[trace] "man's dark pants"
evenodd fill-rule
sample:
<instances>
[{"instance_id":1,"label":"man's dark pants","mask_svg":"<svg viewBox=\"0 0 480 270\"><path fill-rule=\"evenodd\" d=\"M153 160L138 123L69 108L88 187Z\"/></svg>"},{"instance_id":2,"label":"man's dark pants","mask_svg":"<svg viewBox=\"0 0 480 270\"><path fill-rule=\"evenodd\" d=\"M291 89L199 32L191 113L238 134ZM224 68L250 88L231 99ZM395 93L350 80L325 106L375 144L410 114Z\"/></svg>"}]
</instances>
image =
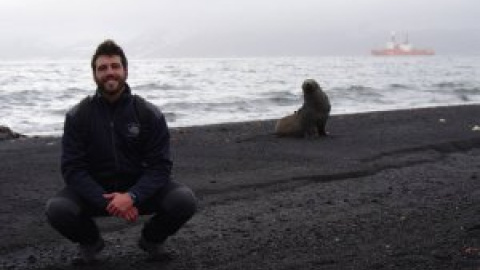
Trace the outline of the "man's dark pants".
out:
<instances>
[{"instance_id":1,"label":"man's dark pants","mask_svg":"<svg viewBox=\"0 0 480 270\"><path fill-rule=\"evenodd\" d=\"M196 210L196 199L192 191L186 186L174 181L171 181L153 196L141 204L137 206L140 215L144 215L153 214L153 217L148 220L145 224L142 231L142 237L149 242L157 243L161 243L167 239L167 237L175 233L192 217ZM47 218L52 227L68 239L74 242L82 244L94 244L100 237L100 233L93 217L104 216L109 216L105 209L99 209L88 203L73 191L66 187L47 202L46 209Z\"/></svg>"}]
</instances>

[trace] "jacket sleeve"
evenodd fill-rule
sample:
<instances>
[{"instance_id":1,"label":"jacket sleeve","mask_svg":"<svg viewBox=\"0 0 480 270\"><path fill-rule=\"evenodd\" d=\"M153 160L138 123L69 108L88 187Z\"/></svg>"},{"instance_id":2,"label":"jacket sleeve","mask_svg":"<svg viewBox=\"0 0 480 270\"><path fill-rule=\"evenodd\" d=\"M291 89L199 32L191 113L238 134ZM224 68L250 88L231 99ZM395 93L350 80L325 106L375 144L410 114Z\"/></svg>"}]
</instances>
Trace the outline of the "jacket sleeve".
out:
<instances>
[{"instance_id":1,"label":"jacket sleeve","mask_svg":"<svg viewBox=\"0 0 480 270\"><path fill-rule=\"evenodd\" d=\"M129 192L135 193L137 204L140 204L149 198L155 193L169 182L173 163L170 156L170 136L164 115L155 107L153 105L149 104L150 109L154 112L148 120L148 132L144 138L143 153L143 162L144 170L142 175L134 186L131 187Z\"/></svg>"},{"instance_id":2,"label":"jacket sleeve","mask_svg":"<svg viewBox=\"0 0 480 270\"><path fill-rule=\"evenodd\" d=\"M78 193L80 196L88 202L101 209L105 209L107 205L107 200L103 198L104 190L91 176L88 172L87 151L87 146L85 139L86 126L82 126L78 117L75 117L75 108L67 113L64 126L64 133L62 139L62 145L61 168L62 174L67 187Z\"/></svg>"}]
</instances>

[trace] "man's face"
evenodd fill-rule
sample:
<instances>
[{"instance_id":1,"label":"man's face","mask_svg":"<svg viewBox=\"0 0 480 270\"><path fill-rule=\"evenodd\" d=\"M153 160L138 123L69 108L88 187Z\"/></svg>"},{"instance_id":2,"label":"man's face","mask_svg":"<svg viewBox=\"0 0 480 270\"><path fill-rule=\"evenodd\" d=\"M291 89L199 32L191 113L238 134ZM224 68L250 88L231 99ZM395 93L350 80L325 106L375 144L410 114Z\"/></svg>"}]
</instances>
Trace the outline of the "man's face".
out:
<instances>
[{"instance_id":1,"label":"man's face","mask_svg":"<svg viewBox=\"0 0 480 270\"><path fill-rule=\"evenodd\" d=\"M127 76L127 70L123 66L121 62L121 57L116 55L109 56L107 55L100 55L95 62L94 79L97 85L102 93L109 96L113 97L118 95L122 92L125 85L126 80Z\"/></svg>"}]
</instances>

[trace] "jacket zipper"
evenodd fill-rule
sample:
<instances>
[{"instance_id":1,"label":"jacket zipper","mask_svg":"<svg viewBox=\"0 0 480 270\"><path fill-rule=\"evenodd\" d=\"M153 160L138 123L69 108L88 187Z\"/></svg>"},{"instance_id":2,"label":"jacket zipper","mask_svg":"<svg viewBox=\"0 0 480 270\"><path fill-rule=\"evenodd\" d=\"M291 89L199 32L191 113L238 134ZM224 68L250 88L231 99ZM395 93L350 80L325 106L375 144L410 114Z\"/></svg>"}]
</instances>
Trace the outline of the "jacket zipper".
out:
<instances>
[{"instance_id":1,"label":"jacket zipper","mask_svg":"<svg viewBox=\"0 0 480 270\"><path fill-rule=\"evenodd\" d=\"M118 157L117 155L115 135L115 126L114 122L116 111L116 110L111 114L110 125L110 130L112 146L113 156L114 154L115 166L115 167L117 171L119 167ZM113 179L114 183L114 190L117 190L118 188L118 179Z\"/></svg>"},{"instance_id":2,"label":"jacket zipper","mask_svg":"<svg viewBox=\"0 0 480 270\"><path fill-rule=\"evenodd\" d=\"M115 162L115 166L117 170L119 167L117 153L115 141L115 134L114 128L115 126L113 121L114 120L110 121L110 129L112 144L112 149L114 157Z\"/></svg>"}]
</instances>

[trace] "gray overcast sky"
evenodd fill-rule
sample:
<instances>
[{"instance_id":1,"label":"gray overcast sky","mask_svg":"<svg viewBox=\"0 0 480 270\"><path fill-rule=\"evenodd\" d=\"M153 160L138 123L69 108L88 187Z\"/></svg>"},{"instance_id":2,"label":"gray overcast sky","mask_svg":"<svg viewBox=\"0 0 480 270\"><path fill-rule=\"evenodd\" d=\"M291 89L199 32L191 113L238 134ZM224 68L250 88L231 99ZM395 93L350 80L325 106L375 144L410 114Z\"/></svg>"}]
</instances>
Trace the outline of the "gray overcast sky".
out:
<instances>
[{"instance_id":1,"label":"gray overcast sky","mask_svg":"<svg viewBox=\"0 0 480 270\"><path fill-rule=\"evenodd\" d=\"M122 45L130 57L192 57L267 56L354 55L366 55L372 48L382 47L389 37L391 31L396 31L400 39L407 30L414 46L436 49L439 54L480 54L480 1L476 0L258 0L37 0L0 0L0 34L3 40L0 44L0 59L67 57L83 58L91 55L97 44L106 38L112 38Z\"/></svg>"}]
</instances>

